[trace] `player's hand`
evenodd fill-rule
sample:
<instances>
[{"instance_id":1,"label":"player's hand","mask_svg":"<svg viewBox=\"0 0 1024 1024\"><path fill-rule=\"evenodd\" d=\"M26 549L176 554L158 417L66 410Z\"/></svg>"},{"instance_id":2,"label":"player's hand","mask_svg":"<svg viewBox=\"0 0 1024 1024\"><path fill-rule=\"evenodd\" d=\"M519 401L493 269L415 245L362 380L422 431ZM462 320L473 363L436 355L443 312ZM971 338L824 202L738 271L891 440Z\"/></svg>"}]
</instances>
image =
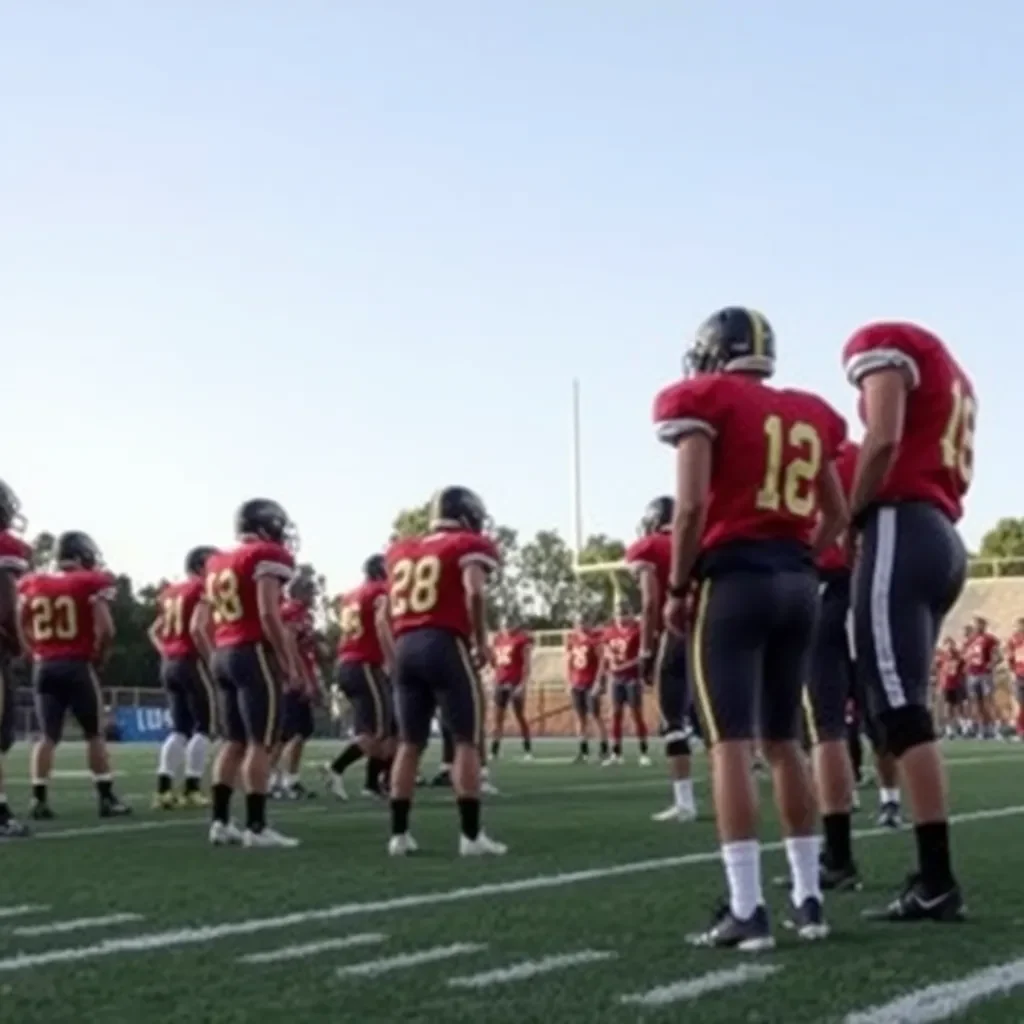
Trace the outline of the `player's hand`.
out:
<instances>
[{"instance_id":1,"label":"player's hand","mask_svg":"<svg viewBox=\"0 0 1024 1024\"><path fill-rule=\"evenodd\" d=\"M664 618L666 626L673 632L680 635L686 635L688 603L684 598L668 597L664 607Z\"/></svg>"},{"instance_id":2,"label":"player's hand","mask_svg":"<svg viewBox=\"0 0 1024 1024\"><path fill-rule=\"evenodd\" d=\"M641 654L639 664L641 680L646 687L652 687L654 680L654 675L655 655L651 652L645 652Z\"/></svg>"},{"instance_id":3,"label":"player's hand","mask_svg":"<svg viewBox=\"0 0 1024 1024\"><path fill-rule=\"evenodd\" d=\"M487 644L476 646L472 654L472 659L474 666L477 670L481 670L488 666L493 664L493 653Z\"/></svg>"}]
</instances>

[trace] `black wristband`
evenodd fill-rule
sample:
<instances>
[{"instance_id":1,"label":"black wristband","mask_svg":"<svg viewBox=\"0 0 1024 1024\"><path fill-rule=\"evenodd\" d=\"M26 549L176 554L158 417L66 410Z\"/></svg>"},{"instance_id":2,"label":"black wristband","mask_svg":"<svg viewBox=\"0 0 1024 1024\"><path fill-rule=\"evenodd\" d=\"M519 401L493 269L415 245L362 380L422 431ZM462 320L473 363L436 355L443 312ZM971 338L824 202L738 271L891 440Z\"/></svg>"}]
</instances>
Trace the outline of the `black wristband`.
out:
<instances>
[{"instance_id":1,"label":"black wristband","mask_svg":"<svg viewBox=\"0 0 1024 1024\"><path fill-rule=\"evenodd\" d=\"M670 582L667 588L667 593L672 598L679 599L683 599L689 594L689 588L688 584L680 585L675 585Z\"/></svg>"}]
</instances>

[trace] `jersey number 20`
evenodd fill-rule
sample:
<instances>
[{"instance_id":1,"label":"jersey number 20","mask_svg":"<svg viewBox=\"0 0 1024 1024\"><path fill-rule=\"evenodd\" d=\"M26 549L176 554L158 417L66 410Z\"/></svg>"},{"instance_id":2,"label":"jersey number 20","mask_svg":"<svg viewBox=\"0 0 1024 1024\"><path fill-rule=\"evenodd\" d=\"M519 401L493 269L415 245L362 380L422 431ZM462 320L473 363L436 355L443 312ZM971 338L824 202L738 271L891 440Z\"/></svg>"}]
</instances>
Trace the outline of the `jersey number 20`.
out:
<instances>
[{"instance_id":1,"label":"jersey number 20","mask_svg":"<svg viewBox=\"0 0 1024 1024\"><path fill-rule=\"evenodd\" d=\"M771 414L764 419L763 429L766 441L765 476L755 498L755 505L758 510L776 512L782 509L794 516L802 518L812 516L816 510L816 481L822 465L822 441L817 431L811 424L801 421L786 425L778 414Z\"/></svg>"}]
</instances>

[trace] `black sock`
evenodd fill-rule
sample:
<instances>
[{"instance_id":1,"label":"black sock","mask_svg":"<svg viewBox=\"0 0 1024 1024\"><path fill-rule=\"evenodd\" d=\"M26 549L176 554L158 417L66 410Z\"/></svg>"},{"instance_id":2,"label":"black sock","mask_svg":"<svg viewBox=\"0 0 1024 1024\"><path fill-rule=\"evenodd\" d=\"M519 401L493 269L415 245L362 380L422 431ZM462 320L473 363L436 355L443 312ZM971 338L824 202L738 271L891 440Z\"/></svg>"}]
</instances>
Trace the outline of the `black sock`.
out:
<instances>
[{"instance_id":1,"label":"black sock","mask_svg":"<svg viewBox=\"0 0 1024 1024\"><path fill-rule=\"evenodd\" d=\"M829 865L834 868L845 868L851 866L852 860L851 829L851 817L849 813L832 813L823 815L823 828L825 840L825 852Z\"/></svg>"},{"instance_id":2,"label":"black sock","mask_svg":"<svg viewBox=\"0 0 1024 1024\"><path fill-rule=\"evenodd\" d=\"M523 735L523 740L522 740L524 752L528 754L532 752L532 743L531 736L527 733Z\"/></svg>"},{"instance_id":3,"label":"black sock","mask_svg":"<svg viewBox=\"0 0 1024 1024\"><path fill-rule=\"evenodd\" d=\"M170 792L172 788L172 779L170 775L164 774L158 774L157 781L157 793L161 795Z\"/></svg>"},{"instance_id":4,"label":"black sock","mask_svg":"<svg viewBox=\"0 0 1024 1024\"><path fill-rule=\"evenodd\" d=\"M498 757L500 746L500 740L496 739L491 742L491 758L493 759Z\"/></svg>"},{"instance_id":5,"label":"black sock","mask_svg":"<svg viewBox=\"0 0 1024 1024\"><path fill-rule=\"evenodd\" d=\"M98 796L101 802L108 802L114 800L114 796L112 788L112 780L108 778L96 779L95 784Z\"/></svg>"},{"instance_id":6,"label":"black sock","mask_svg":"<svg viewBox=\"0 0 1024 1024\"><path fill-rule=\"evenodd\" d=\"M391 802L392 835L402 835L408 832L411 807L411 801L406 799L393 799Z\"/></svg>"},{"instance_id":7,"label":"black sock","mask_svg":"<svg viewBox=\"0 0 1024 1024\"><path fill-rule=\"evenodd\" d=\"M621 757L622 751L622 746L621 742L616 742L613 746L613 754L617 757Z\"/></svg>"},{"instance_id":8,"label":"black sock","mask_svg":"<svg viewBox=\"0 0 1024 1024\"><path fill-rule=\"evenodd\" d=\"M253 832L262 832L266 825L266 794L258 793L251 793L246 796L246 828Z\"/></svg>"},{"instance_id":9,"label":"black sock","mask_svg":"<svg viewBox=\"0 0 1024 1024\"><path fill-rule=\"evenodd\" d=\"M458 798L457 803L462 834L472 841L480 835L480 818L481 806L479 798Z\"/></svg>"},{"instance_id":10,"label":"black sock","mask_svg":"<svg viewBox=\"0 0 1024 1024\"><path fill-rule=\"evenodd\" d=\"M364 788L371 791L376 791L379 787L379 779L381 767L381 762L376 757L368 757L367 760L364 784Z\"/></svg>"},{"instance_id":11,"label":"black sock","mask_svg":"<svg viewBox=\"0 0 1024 1024\"><path fill-rule=\"evenodd\" d=\"M951 864L948 821L926 823L915 826L915 834L918 850L919 865L923 884L931 895L939 895L948 891L954 883Z\"/></svg>"},{"instance_id":12,"label":"black sock","mask_svg":"<svg viewBox=\"0 0 1024 1024\"><path fill-rule=\"evenodd\" d=\"M639 744L639 748L642 755L647 755L648 751L648 742L646 738L640 740Z\"/></svg>"},{"instance_id":13,"label":"black sock","mask_svg":"<svg viewBox=\"0 0 1024 1024\"><path fill-rule=\"evenodd\" d=\"M337 775L342 775L351 765L355 763L363 756L363 751L357 743L353 742L346 747L344 751L335 758L331 765L331 771Z\"/></svg>"},{"instance_id":14,"label":"black sock","mask_svg":"<svg viewBox=\"0 0 1024 1024\"><path fill-rule=\"evenodd\" d=\"M589 743L586 739L582 739L579 743L579 749L580 755L585 757L589 755Z\"/></svg>"},{"instance_id":15,"label":"black sock","mask_svg":"<svg viewBox=\"0 0 1024 1024\"><path fill-rule=\"evenodd\" d=\"M32 793L33 799L36 803L44 805L47 803L47 783L34 783L32 786Z\"/></svg>"},{"instance_id":16,"label":"black sock","mask_svg":"<svg viewBox=\"0 0 1024 1024\"><path fill-rule=\"evenodd\" d=\"M9 806L6 797L2 797L0 800L0 827L7 825L11 818Z\"/></svg>"},{"instance_id":17,"label":"black sock","mask_svg":"<svg viewBox=\"0 0 1024 1024\"><path fill-rule=\"evenodd\" d=\"M600 743L600 756L603 758L607 757L609 752L609 745L607 740L602 740Z\"/></svg>"},{"instance_id":18,"label":"black sock","mask_svg":"<svg viewBox=\"0 0 1024 1024\"><path fill-rule=\"evenodd\" d=\"M200 789L200 778L192 776L187 776L184 781L184 792L187 794L198 793Z\"/></svg>"},{"instance_id":19,"label":"black sock","mask_svg":"<svg viewBox=\"0 0 1024 1024\"><path fill-rule=\"evenodd\" d=\"M215 783L212 787L212 816L214 820L223 824L227 824L230 816L230 804L232 796L232 787L222 783Z\"/></svg>"}]
</instances>

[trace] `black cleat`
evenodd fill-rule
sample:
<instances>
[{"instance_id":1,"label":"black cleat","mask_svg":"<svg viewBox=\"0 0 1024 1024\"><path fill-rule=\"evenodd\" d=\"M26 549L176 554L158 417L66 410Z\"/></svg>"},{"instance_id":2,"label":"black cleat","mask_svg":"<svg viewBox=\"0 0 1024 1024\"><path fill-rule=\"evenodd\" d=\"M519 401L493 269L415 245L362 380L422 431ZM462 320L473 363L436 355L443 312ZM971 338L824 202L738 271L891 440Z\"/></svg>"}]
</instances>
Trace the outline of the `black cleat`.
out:
<instances>
[{"instance_id":1,"label":"black cleat","mask_svg":"<svg viewBox=\"0 0 1024 1024\"><path fill-rule=\"evenodd\" d=\"M47 821L56 819L56 815L45 801L33 801L29 814L32 820L39 821Z\"/></svg>"},{"instance_id":2,"label":"black cleat","mask_svg":"<svg viewBox=\"0 0 1024 1024\"><path fill-rule=\"evenodd\" d=\"M882 805L878 814L877 823L878 827L887 828L897 830L902 828L902 821L899 804L891 802Z\"/></svg>"},{"instance_id":3,"label":"black cleat","mask_svg":"<svg viewBox=\"0 0 1024 1024\"><path fill-rule=\"evenodd\" d=\"M808 897L803 902L799 908L793 908L785 922L785 926L796 933L798 937L806 941L819 941L828 937L830 930L825 920L822 903L818 898Z\"/></svg>"},{"instance_id":4,"label":"black cleat","mask_svg":"<svg viewBox=\"0 0 1024 1024\"><path fill-rule=\"evenodd\" d=\"M133 813L131 808L124 804L115 797L101 801L99 808L99 815L102 818L119 817L129 816Z\"/></svg>"},{"instance_id":5,"label":"black cleat","mask_svg":"<svg viewBox=\"0 0 1024 1024\"><path fill-rule=\"evenodd\" d=\"M0 840L25 838L31 835L30 829L12 816L0 825Z\"/></svg>"},{"instance_id":6,"label":"black cleat","mask_svg":"<svg viewBox=\"0 0 1024 1024\"><path fill-rule=\"evenodd\" d=\"M820 870L820 883L822 891L835 892L856 892L861 890L863 886L856 865L852 862L844 866L834 866L823 858Z\"/></svg>"},{"instance_id":7,"label":"black cleat","mask_svg":"<svg viewBox=\"0 0 1024 1024\"><path fill-rule=\"evenodd\" d=\"M906 922L933 921L943 923L962 922L966 916L966 907L959 886L954 882L950 888L940 894L932 894L926 888L919 874L910 875L901 893L887 906L864 911L862 916L867 920L885 922Z\"/></svg>"},{"instance_id":8,"label":"black cleat","mask_svg":"<svg viewBox=\"0 0 1024 1024\"><path fill-rule=\"evenodd\" d=\"M732 913L727 902L723 903L713 916L711 927L705 932L687 936L688 943L693 946L705 948L734 949L743 952L759 952L773 949L775 945L766 908L762 905L756 908L753 914L747 920L739 920Z\"/></svg>"},{"instance_id":9,"label":"black cleat","mask_svg":"<svg viewBox=\"0 0 1024 1024\"><path fill-rule=\"evenodd\" d=\"M450 788L452 783L450 769L442 769L436 773L430 781L429 786L437 788Z\"/></svg>"}]
</instances>

